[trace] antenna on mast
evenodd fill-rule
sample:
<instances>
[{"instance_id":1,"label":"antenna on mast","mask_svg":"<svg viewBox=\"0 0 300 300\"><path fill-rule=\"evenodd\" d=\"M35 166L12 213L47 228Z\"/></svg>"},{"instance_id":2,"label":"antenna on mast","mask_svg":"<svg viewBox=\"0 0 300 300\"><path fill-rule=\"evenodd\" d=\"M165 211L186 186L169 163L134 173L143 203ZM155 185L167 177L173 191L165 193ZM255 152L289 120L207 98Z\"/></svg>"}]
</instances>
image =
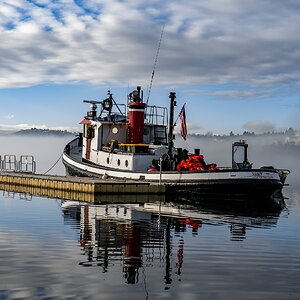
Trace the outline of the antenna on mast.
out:
<instances>
[{"instance_id":1,"label":"antenna on mast","mask_svg":"<svg viewBox=\"0 0 300 300\"><path fill-rule=\"evenodd\" d=\"M154 64L152 74L149 88L146 102L146 105L148 105L148 103L150 95L153 82L153 80L154 76L157 63L158 59L158 57L160 49L163 36L165 24L164 24L162 29L159 42L157 51Z\"/></svg>"}]
</instances>

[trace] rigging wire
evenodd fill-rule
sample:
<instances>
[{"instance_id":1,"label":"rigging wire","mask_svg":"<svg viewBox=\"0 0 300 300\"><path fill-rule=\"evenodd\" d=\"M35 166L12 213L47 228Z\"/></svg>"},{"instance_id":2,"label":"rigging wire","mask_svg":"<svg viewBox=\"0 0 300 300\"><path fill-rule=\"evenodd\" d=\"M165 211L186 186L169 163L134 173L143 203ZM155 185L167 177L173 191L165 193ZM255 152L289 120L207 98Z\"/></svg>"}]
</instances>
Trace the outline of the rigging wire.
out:
<instances>
[{"instance_id":1,"label":"rigging wire","mask_svg":"<svg viewBox=\"0 0 300 300\"><path fill-rule=\"evenodd\" d=\"M159 53L161 46L164 30L165 24L164 24L162 29L159 42L157 51L154 64L152 74L149 88L146 102L146 105L148 105L148 103L150 96L152 86L155 72L156 67L158 59Z\"/></svg>"}]
</instances>

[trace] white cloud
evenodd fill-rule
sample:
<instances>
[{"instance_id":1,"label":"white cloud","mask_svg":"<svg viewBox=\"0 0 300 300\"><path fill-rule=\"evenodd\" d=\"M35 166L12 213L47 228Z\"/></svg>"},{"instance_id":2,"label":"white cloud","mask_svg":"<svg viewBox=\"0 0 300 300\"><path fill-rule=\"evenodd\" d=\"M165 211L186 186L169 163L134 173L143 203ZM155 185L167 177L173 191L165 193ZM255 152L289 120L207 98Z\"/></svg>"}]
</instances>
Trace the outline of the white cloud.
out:
<instances>
[{"instance_id":1,"label":"white cloud","mask_svg":"<svg viewBox=\"0 0 300 300\"><path fill-rule=\"evenodd\" d=\"M14 115L13 114L9 114L4 117L9 120L10 120L14 118Z\"/></svg>"},{"instance_id":2,"label":"white cloud","mask_svg":"<svg viewBox=\"0 0 300 300\"><path fill-rule=\"evenodd\" d=\"M250 90L230 89L232 90L225 89L223 90L192 90L188 92L191 94L207 95L219 97L223 99L234 99L238 98L243 99L257 99L261 98L270 97L271 93L270 91L259 91L248 89Z\"/></svg>"},{"instance_id":3,"label":"white cloud","mask_svg":"<svg viewBox=\"0 0 300 300\"><path fill-rule=\"evenodd\" d=\"M119 84L138 83L144 85L149 83L160 32L164 21L166 25L154 84L195 84L244 83L256 86L291 84L298 86L300 77L299 64L300 37L297 31L300 20L300 7L297 1L259 0L238 2L234 0L195 1L189 0L170 2L133 0L129 1L105 0L84 1L79 4L72 1L34 1L15 0L0 2L0 38L2 42L0 49L0 87L9 87L28 86L46 83L59 83L85 81L98 85L110 83ZM247 98L252 96L245 91L243 96Z\"/></svg>"},{"instance_id":4,"label":"white cloud","mask_svg":"<svg viewBox=\"0 0 300 300\"><path fill-rule=\"evenodd\" d=\"M187 130L188 134L196 133L200 133L199 132L202 128L202 127L196 124L192 123L187 123ZM176 125L174 129L174 133L180 133L181 129L181 122L182 121L178 120Z\"/></svg>"}]
</instances>

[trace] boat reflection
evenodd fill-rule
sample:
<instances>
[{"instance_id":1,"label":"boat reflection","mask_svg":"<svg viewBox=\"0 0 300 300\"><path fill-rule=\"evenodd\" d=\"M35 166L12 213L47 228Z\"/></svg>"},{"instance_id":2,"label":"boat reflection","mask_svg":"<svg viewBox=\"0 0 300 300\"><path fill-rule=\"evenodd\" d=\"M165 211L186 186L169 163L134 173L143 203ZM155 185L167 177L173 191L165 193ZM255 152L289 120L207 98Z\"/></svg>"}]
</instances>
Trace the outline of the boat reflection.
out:
<instances>
[{"instance_id":1,"label":"boat reflection","mask_svg":"<svg viewBox=\"0 0 300 300\"><path fill-rule=\"evenodd\" d=\"M246 239L247 230L254 228L270 228L276 226L281 210L255 211L246 209L242 210L233 206L225 210L215 209L210 205L209 207L186 204L185 199L181 199L185 204L176 202L159 201L134 203L117 202L94 205L72 201L65 201L61 203L65 218L75 218L80 224L80 245L82 249L84 258L79 264L85 267L99 267L105 273L113 266L120 266L126 284L137 284L140 280L140 272L156 263L163 264L165 288L168 289L175 274L180 278L184 261L184 245L190 241L190 236L197 236L205 226L214 226L227 225L231 241L242 241Z\"/></svg>"}]
</instances>

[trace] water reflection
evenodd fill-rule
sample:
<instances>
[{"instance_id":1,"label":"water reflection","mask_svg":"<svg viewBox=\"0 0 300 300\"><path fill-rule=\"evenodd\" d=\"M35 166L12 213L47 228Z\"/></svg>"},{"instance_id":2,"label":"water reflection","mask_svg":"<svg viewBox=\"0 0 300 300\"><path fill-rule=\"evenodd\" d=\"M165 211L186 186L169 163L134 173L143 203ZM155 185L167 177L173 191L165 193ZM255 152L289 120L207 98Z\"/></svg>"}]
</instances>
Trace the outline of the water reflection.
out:
<instances>
[{"instance_id":1,"label":"water reflection","mask_svg":"<svg viewBox=\"0 0 300 300\"><path fill-rule=\"evenodd\" d=\"M282 299L293 290L292 299L299 299L300 292L298 284L299 264L299 197L288 201L289 210L275 211L270 210L262 211L245 207L241 209L233 205L205 205L195 201L196 205L192 205L189 199L174 200L134 198L133 201L113 198L112 204L108 198L100 204L91 204L34 197L25 199L24 195L0 192L0 254L1 264L0 299L100 299L106 299L199 299L200 293L203 299L227 299L230 292L231 299L244 299L251 295L251 299ZM17 293L22 292L22 297Z\"/></svg>"},{"instance_id":2,"label":"water reflection","mask_svg":"<svg viewBox=\"0 0 300 300\"><path fill-rule=\"evenodd\" d=\"M16 195L17 195L17 196L20 200L31 201L32 201L32 196L31 194L23 193L17 193L9 191L2 191L3 197L6 198L10 198L14 199Z\"/></svg>"},{"instance_id":3,"label":"water reflection","mask_svg":"<svg viewBox=\"0 0 300 300\"><path fill-rule=\"evenodd\" d=\"M154 264L164 264L164 275L157 280L163 280L165 284L165 289L169 289L175 276L180 282L183 271L185 246L190 242L192 237L201 239L201 231L207 227L227 225L230 241L242 242L246 239L248 230L255 228L270 228L276 226L281 211L264 211L242 210L233 206L225 211L218 209L213 210L211 204L209 207L189 205L176 202L156 201L144 203L118 203L94 205L72 201L62 201L62 207L65 219L71 218L77 220L80 225L80 238L79 242L82 250L83 258L79 265L83 267L97 267L104 273L108 272L110 268L114 268L118 266L123 275L123 282L129 284L141 283L141 273L144 273L144 269L150 267Z\"/></svg>"}]
</instances>

